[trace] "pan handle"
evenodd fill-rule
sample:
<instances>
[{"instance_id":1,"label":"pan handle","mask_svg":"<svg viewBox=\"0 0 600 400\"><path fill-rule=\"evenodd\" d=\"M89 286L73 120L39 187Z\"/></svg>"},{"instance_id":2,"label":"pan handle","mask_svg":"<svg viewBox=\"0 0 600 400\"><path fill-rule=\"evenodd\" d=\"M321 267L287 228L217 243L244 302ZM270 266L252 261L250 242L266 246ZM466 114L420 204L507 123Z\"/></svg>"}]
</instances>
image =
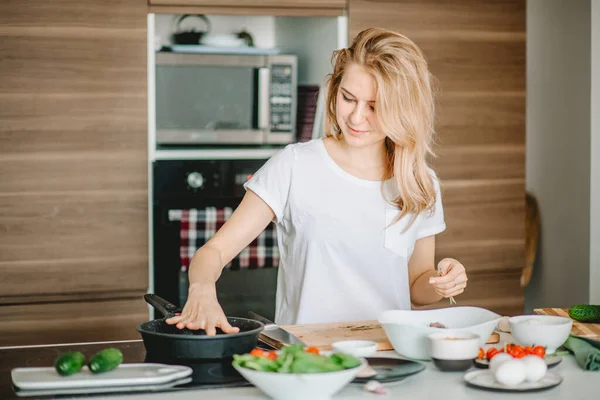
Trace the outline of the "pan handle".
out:
<instances>
[{"instance_id":1,"label":"pan handle","mask_svg":"<svg viewBox=\"0 0 600 400\"><path fill-rule=\"evenodd\" d=\"M145 294L144 297L145 301L152 306L167 318L171 317L178 313L181 313L181 309L175 305L160 297L154 294Z\"/></svg>"}]
</instances>

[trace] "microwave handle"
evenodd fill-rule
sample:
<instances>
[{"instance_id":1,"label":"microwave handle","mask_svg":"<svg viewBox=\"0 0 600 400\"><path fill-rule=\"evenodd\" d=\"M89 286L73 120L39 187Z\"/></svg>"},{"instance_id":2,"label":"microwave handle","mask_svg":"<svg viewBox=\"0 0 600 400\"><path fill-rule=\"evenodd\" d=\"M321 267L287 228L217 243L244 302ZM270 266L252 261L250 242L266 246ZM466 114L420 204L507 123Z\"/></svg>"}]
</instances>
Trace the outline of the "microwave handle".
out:
<instances>
[{"instance_id":1,"label":"microwave handle","mask_svg":"<svg viewBox=\"0 0 600 400\"><path fill-rule=\"evenodd\" d=\"M270 86L270 69L265 67L263 68L259 68L258 75L258 103L257 107L258 115L258 125L259 129L267 129L269 126L270 118Z\"/></svg>"}]
</instances>

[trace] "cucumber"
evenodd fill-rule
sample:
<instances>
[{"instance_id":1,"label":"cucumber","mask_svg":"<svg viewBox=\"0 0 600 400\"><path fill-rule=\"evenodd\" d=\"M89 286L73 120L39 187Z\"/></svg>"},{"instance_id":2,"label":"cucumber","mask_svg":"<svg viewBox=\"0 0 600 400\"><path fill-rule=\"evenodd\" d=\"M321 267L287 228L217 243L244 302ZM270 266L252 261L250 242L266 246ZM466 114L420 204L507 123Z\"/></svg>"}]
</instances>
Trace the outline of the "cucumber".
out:
<instances>
[{"instance_id":1,"label":"cucumber","mask_svg":"<svg viewBox=\"0 0 600 400\"><path fill-rule=\"evenodd\" d=\"M58 373L63 376L68 376L80 371L83 366L85 362L85 357L82 352L73 352L63 353L56 359L55 364L55 368Z\"/></svg>"},{"instance_id":2,"label":"cucumber","mask_svg":"<svg viewBox=\"0 0 600 400\"><path fill-rule=\"evenodd\" d=\"M591 305L581 304L572 306L569 310L569 316L573 319L582 322L588 322L595 323L600 322L600 305Z\"/></svg>"},{"instance_id":3,"label":"cucumber","mask_svg":"<svg viewBox=\"0 0 600 400\"><path fill-rule=\"evenodd\" d=\"M113 348L107 348L102 350L93 356L89 361L88 366L89 370L93 373L100 373L109 371L114 369L122 363L123 359L123 355L119 349Z\"/></svg>"}]
</instances>

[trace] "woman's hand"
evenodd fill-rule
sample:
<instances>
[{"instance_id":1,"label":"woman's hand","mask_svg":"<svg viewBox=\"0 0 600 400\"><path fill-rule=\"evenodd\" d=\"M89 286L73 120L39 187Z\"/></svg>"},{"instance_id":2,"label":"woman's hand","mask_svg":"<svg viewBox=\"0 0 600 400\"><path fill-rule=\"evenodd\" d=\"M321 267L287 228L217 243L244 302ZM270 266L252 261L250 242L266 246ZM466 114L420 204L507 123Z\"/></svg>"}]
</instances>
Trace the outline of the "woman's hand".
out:
<instances>
[{"instance_id":1,"label":"woman's hand","mask_svg":"<svg viewBox=\"0 0 600 400\"><path fill-rule=\"evenodd\" d=\"M217 326L225 333L239 333L239 328L230 325L222 309L217 300L215 284L192 284L190 288L187 301L182 311L181 315L175 316L166 320L167 325L175 325L179 329L184 329L197 330L201 329L205 330L208 336L215 336Z\"/></svg>"},{"instance_id":2,"label":"woman's hand","mask_svg":"<svg viewBox=\"0 0 600 400\"><path fill-rule=\"evenodd\" d=\"M467 285L468 278L464 266L457 260L450 258L445 258L438 263L438 277L430 277L429 281L432 285L438 294L445 298L449 298L463 293Z\"/></svg>"}]
</instances>

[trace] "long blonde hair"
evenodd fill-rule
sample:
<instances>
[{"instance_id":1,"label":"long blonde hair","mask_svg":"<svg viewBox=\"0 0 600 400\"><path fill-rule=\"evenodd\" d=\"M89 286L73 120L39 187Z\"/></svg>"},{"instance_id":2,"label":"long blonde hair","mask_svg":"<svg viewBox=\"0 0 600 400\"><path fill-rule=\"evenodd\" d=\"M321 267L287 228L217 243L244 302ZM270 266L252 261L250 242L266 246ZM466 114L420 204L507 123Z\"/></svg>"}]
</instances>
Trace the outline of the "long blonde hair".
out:
<instances>
[{"instance_id":1,"label":"long blonde hair","mask_svg":"<svg viewBox=\"0 0 600 400\"><path fill-rule=\"evenodd\" d=\"M434 156L432 149L433 144L435 111L434 79L428 69L428 65L422 52L410 39L396 32L379 28L369 28L359 33L350 47L335 51L332 58L334 69L327 79L327 91L325 125L326 135L339 138L341 131L335 116L337 93L344 73L349 65L359 65L373 76L377 85L377 91L375 111L380 129L386 134L385 143L387 159L387 166L383 179L395 178L397 195L388 200L402 211L394 222L409 214L414 214L409 226L414 222L419 214L424 211L433 211L436 199L436 194L433 179L428 170L427 157Z\"/></svg>"}]
</instances>

